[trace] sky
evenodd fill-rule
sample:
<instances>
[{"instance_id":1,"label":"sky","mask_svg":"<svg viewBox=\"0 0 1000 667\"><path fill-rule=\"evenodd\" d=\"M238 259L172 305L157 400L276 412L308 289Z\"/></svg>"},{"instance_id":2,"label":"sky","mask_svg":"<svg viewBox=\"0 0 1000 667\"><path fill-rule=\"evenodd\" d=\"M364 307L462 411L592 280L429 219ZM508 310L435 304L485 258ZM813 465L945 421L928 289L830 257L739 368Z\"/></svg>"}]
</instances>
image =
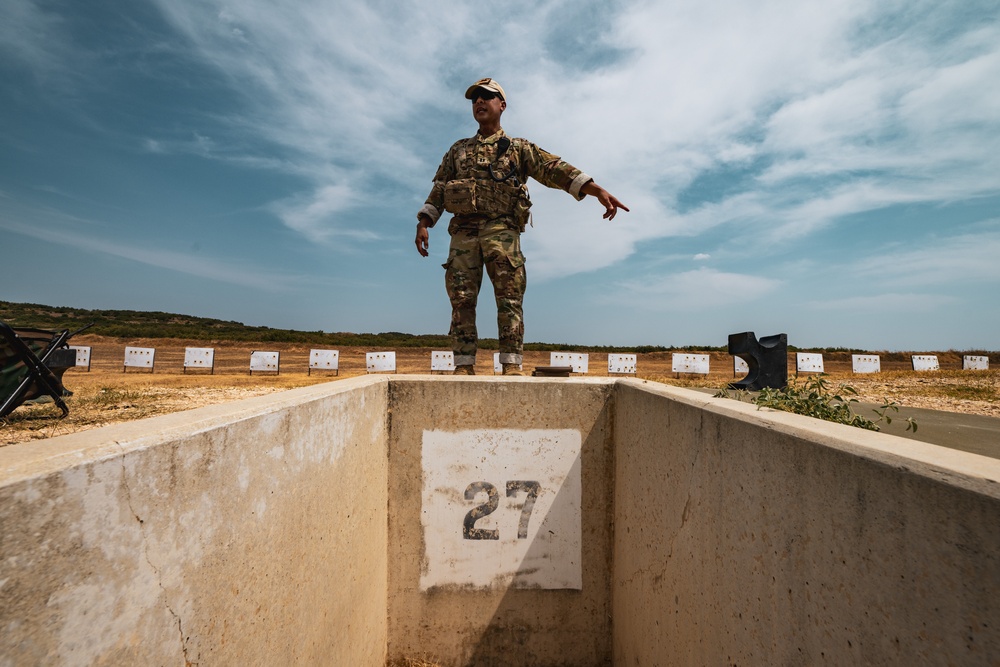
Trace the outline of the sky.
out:
<instances>
[{"instance_id":1,"label":"sky","mask_svg":"<svg viewBox=\"0 0 1000 667\"><path fill-rule=\"evenodd\" d=\"M448 242L445 218L431 233L429 258L420 257L414 243L416 218L441 158L453 142L477 132L464 90L481 76L497 78L508 94L503 126L585 171L632 210L606 222L600 204L532 183L533 225L521 238L527 260L526 341L589 345L725 345L730 332L787 333L790 345L875 350L999 350L1000 317L1000 7L995 0L703 0L699 1L513 0L503 3L312 0L0 0L0 300L85 308L155 310L308 331L447 333L451 313L443 281ZM479 336L496 337L495 306L487 277L479 300Z\"/></svg>"}]
</instances>

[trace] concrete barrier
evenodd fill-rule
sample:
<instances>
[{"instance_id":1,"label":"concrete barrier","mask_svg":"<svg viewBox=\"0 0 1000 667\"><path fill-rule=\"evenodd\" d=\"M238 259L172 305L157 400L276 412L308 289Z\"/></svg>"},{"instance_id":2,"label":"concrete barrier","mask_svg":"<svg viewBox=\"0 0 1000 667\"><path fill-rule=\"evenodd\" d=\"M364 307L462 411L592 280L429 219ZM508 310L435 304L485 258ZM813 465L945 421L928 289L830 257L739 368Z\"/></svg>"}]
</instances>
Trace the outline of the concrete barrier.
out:
<instances>
[{"instance_id":1,"label":"concrete barrier","mask_svg":"<svg viewBox=\"0 0 1000 667\"><path fill-rule=\"evenodd\" d=\"M386 384L348 382L326 385L0 449L0 601L0 665L205 665L382 664L386 639Z\"/></svg>"},{"instance_id":2,"label":"concrete barrier","mask_svg":"<svg viewBox=\"0 0 1000 667\"><path fill-rule=\"evenodd\" d=\"M0 448L0 664L260 664L401 665L418 658L435 664L576 665L891 663L989 664L1000 652L1000 461L783 413L641 380L372 376L346 380L48 440Z\"/></svg>"}]
</instances>

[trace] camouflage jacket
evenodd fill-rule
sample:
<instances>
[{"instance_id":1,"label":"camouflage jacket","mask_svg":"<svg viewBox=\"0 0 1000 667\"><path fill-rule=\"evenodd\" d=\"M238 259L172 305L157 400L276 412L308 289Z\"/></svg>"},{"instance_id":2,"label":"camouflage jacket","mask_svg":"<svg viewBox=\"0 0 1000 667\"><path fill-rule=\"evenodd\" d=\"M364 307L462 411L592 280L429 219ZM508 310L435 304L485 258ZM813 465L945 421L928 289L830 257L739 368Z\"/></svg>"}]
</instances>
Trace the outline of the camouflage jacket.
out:
<instances>
[{"instance_id":1,"label":"camouflage jacket","mask_svg":"<svg viewBox=\"0 0 1000 667\"><path fill-rule=\"evenodd\" d=\"M526 180L530 177L548 187L565 190L580 201L586 196L579 191L592 179L585 173L527 140L518 138L508 139L509 146L498 159L506 135L502 129L485 139L478 135L457 141L444 156L433 179L434 183L429 196L417 216L426 215L434 226L445 210L445 192L447 183L463 179L473 179L486 209L480 213L492 218L517 215L517 190L523 191L521 207L526 212L530 202L525 206L522 201L527 200ZM497 182L509 174L513 176L502 182Z\"/></svg>"}]
</instances>

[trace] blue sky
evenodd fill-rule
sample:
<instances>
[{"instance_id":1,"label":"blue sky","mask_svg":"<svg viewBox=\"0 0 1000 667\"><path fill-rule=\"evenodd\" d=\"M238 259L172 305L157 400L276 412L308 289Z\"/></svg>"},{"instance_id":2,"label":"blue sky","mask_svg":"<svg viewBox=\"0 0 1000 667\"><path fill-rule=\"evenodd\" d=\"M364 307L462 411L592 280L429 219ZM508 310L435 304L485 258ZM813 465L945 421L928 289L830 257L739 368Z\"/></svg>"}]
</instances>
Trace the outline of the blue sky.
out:
<instances>
[{"instance_id":1,"label":"blue sky","mask_svg":"<svg viewBox=\"0 0 1000 667\"><path fill-rule=\"evenodd\" d=\"M476 132L464 89L482 75L499 79L510 98L502 125L583 169L633 209L608 223L593 197L580 202L534 183L534 226L522 237L530 280L525 304L526 340L583 344L725 345L728 334L751 329L761 335L786 332L792 345L888 350L1000 349L1000 6L991 1L800 0L671 2L545 1L403 3L294 0L0 1L0 299L92 308L159 310L300 330L445 333L450 316L441 267L449 245L444 224L431 231L431 258L419 257L413 243L415 220L438 162L453 141ZM480 297L480 336L496 336L495 308L488 281Z\"/></svg>"}]
</instances>

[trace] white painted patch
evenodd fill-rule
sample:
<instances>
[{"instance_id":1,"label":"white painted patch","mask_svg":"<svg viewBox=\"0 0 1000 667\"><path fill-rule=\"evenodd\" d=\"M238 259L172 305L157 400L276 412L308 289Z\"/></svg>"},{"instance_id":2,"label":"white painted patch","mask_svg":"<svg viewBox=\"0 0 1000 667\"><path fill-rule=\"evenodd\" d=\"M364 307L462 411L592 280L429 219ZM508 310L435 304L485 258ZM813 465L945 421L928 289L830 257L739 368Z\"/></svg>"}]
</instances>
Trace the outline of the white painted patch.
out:
<instances>
[{"instance_id":1,"label":"white painted patch","mask_svg":"<svg viewBox=\"0 0 1000 667\"><path fill-rule=\"evenodd\" d=\"M967 355L963 357L963 370L988 370L989 366L989 360L987 356L971 356Z\"/></svg>"},{"instance_id":2,"label":"white painted patch","mask_svg":"<svg viewBox=\"0 0 1000 667\"><path fill-rule=\"evenodd\" d=\"M267 508L267 503L266 498L262 497L255 502L253 513L256 519L260 520L265 516Z\"/></svg>"},{"instance_id":3,"label":"white painted patch","mask_svg":"<svg viewBox=\"0 0 1000 667\"><path fill-rule=\"evenodd\" d=\"M818 353L796 353L796 370L800 373L824 373L824 363L822 354Z\"/></svg>"},{"instance_id":4,"label":"white painted patch","mask_svg":"<svg viewBox=\"0 0 1000 667\"><path fill-rule=\"evenodd\" d=\"M431 371L454 371L455 367L454 362L454 355L452 351L432 351L431 356Z\"/></svg>"},{"instance_id":5,"label":"white painted patch","mask_svg":"<svg viewBox=\"0 0 1000 667\"><path fill-rule=\"evenodd\" d=\"M245 491L248 489L250 480L250 471L248 466L245 465L240 468L237 478L241 491Z\"/></svg>"},{"instance_id":6,"label":"white painted patch","mask_svg":"<svg viewBox=\"0 0 1000 667\"><path fill-rule=\"evenodd\" d=\"M709 374L709 355L686 354L672 353L672 371L675 373L680 373Z\"/></svg>"},{"instance_id":7,"label":"white painted patch","mask_svg":"<svg viewBox=\"0 0 1000 667\"><path fill-rule=\"evenodd\" d=\"M876 355L852 355L852 369L855 374L876 373L880 373L880 356Z\"/></svg>"},{"instance_id":8,"label":"white painted patch","mask_svg":"<svg viewBox=\"0 0 1000 667\"><path fill-rule=\"evenodd\" d=\"M633 354L608 354L608 374L635 374L637 365L637 355Z\"/></svg>"},{"instance_id":9,"label":"white painted patch","mask_svg":"<svg viewBox=\"0 0 1000 667\"><path fill-rule=\"evenodd\" d=\"M939 365L937 355L912 355L911 360L913 371L935 371L939 370Z\"/></svg>"},{"instance_id":10,"label":"white painted patch","mask_svg":"<svg viewBox=\"0 0 1000 667\"><path fill-rule=\"evenodd\" d=\"M580 590L582 586L580 431L564 429L485 429L454 432L424 430L422 448L423 488L421 514L425 548L421 590L450 585L484 588L505 587ZM533 507L525 501L535 494Z\"/></svg>"},{"instance_id":11,"label":"white painted patch","mask_svg":"<svg viewBox=\"0 0 1000 667\"><path fill-rule=\"evenodd\" d=\"M550 366L573 366L573 373L580 373L584 374L588 373L589 361L589 354L585 353L555 352L550 352Z\"/></svg>"}]
</instances>

